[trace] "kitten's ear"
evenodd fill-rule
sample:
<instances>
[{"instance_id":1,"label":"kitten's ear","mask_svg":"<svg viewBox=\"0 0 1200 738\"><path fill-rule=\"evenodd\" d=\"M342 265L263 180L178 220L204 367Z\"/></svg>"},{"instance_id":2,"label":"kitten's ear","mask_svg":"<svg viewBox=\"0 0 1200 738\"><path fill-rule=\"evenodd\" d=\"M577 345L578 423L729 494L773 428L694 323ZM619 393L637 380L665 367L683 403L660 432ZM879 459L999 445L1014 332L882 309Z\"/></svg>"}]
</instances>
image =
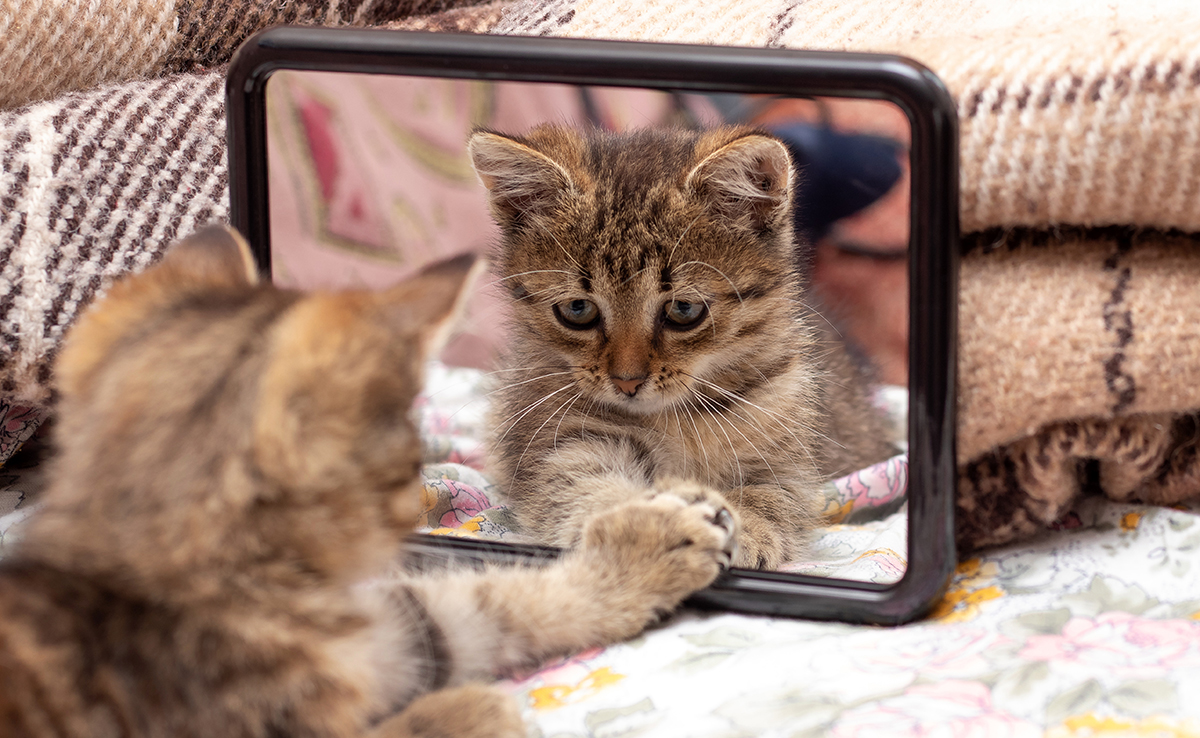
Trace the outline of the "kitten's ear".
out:
<instances>
[{"instance_id":1,"label":"kitten's ear","mask_svg":"<svg viewBox=\"0 0 1200 738\"><path fill-rule=\"evenodd\" d=\"M786 147L782 142L768 136L755 134L745 136L727 144L708 156L690 172L686 180L686 188L706 198L720 214L757 232L781 225L780 216L788 214L793 174L790 156Z\"/></svg>"},{"instance_id":2,"label":"kitten's ear","mask_svg":"<svg viewBox=\"0 0 1200 738\"><path fill-rule=\"evenodd\" d=\"M205 227L171 247L155 269L165 277L183 285L210 287L225 286L249 286L257 283L259 278L256 266L248 244L236 230L226 226L215 225Z\"/></svg>"},{"instance_id":3,"label":"kitten's ear","mask_svg":"<svg viewBox=\"0 0 1200 738\"><path fill-rule=\"evenodd\" d=\"M126 275L113 284L104 297L91 306L72 328L55 365L56 382L60 391L67 395L82 394L95 368L122 336L145 320L188 295L214 288L231 287L249 287L259 280L249 246L236 231L222 226L210 226L171 246L159 262L142 272Z\"/></svg>"},{"instance_id":4,"label":"kitten's ear","mask_svg":"<svg viewBox=\"0 0 1200 738\"><path fill-rule=\"evenodd\" d=\"M477 254L468 253L437 262L382 293L380 297L390 318L421 336L421 350L427 358L437 354L449 339L460 319L475 283L487 267L485 259Z\"/></svg>"},{"instance_id":5,"label":"kitten's ear","mask_svg":"<svg viewBox=\"0 0 1200 738\"><path fill-rule=\"evenodd\" d=\"M489 193L490 202L494 213L503 225L517 225L526 217L539 215L552 208L562 194L573 189L573 182L565 169L549 157L522 143L495 133L480 131L473 134L468 143L468 152L477 175Z\"/></svg>"}]
</instances>

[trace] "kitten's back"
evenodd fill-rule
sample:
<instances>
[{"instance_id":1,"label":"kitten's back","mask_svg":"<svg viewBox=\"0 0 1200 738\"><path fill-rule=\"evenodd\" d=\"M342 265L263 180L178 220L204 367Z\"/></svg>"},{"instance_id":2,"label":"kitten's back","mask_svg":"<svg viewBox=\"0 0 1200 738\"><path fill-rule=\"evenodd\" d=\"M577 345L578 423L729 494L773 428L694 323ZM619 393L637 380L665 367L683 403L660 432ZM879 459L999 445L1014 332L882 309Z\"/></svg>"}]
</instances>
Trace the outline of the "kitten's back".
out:
<instances>
[{"instance_id":1,"label":"kitten's back","mask_svg":"<svg viewBox=\"0 0 1200 738\"><path fill-rule=\"evenodd\" d=\"M176 245L156 267L121 281L72 328L56 366L59 400L54 457L42 508L32 517L16 551L0 564L0 726L17 736L175 736L354 735L389 705L377 681L376 606L356 594L355 583L382 570L414 523L419 497L420 444L408 410L420 386L421 365L456 313L475 259L444 263L385 292L300 295L258 282L246 247L230 232L214 228Z\"/></svg>"}]
</instances>

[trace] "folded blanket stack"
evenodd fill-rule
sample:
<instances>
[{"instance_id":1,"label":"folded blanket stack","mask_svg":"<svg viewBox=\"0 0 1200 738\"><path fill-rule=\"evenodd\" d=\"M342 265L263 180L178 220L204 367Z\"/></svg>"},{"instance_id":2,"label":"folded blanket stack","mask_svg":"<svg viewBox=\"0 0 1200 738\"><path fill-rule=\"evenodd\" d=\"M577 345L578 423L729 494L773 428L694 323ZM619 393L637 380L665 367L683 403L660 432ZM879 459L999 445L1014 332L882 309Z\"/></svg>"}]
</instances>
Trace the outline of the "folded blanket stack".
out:
<instances>
[{"instance_id":1,"label":"folded blanket stack","mask_svg":"<svg viewBox=\"0 0 1200 738\"><path fill-rule=\"evenodd\" d=\"M17 38L0 51L0 68L23 70L0 87L0 224L0 413L9 412L0 429L0 460L50 401L48 365L61 334L83 305L119 273L149 264L176 235L227 213L221 66L241 39L267 23L292 22L899 53L919 60L943 77L960 115L963 254L960 311L958 542L963 550L1013 540L1054 524L1085 490L1165 504L1200 495L1200 334L1200 295L1200 32L1200 9L1190 0L1071 0L970 4L949 0L771 0L601 2L597 0L520 0L483 5L405 0L297 2L123 3L17 0L0 11L0 35ZM51 4L59 15L82 14L88 22L56 23L44 16Z\"/></svg>"}]
</instances>

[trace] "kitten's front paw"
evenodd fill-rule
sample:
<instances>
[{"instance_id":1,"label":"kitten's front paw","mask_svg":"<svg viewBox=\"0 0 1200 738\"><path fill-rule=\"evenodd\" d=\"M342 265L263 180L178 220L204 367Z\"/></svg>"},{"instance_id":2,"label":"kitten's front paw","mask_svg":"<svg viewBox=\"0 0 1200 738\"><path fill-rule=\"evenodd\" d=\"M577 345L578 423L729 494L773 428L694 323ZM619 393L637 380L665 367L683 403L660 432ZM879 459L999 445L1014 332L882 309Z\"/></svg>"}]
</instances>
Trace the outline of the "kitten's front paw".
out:
<instances>
[{"instance_id":1,"label":"kitten's front paw","mask_svg":"<svg viewBox=\"0 0 1200 738\"><path fill-rule=\"evenodd\" d=\"M400 713L383 722L370 734L370 738L521 738L527 734L517 704L511 696L492 686L477 684L444 689L420 696Z\"/></svg>"},{"instance_id":2,"label":"kitten's front paw","mask_svg":"<svg viewBox=\"0 0 1200 738\"><path fill-rule=\"evenodd\" d=\"M765 570L777 570L785 563L788 553L784 538L779 526L753 513L743 512L743 524L738 537L738 547L732 563L735 567Z\"/></svg>"},{"instance_id":3,"label":"kitten's front paw","mask_svg":"<svg viewBox=\"0 0 1200 738\"><path fill-rule=\"evenodd\" d=\"M672 609L689 594L710 584L722 568L728 567L733 559L739 523L735 512L729 508L721 494L699 484L681 481L658 483L645 498L633 501L593 518L584 529L582 552L596 566L617 568L623 578L623 585L631 595L651 604L659 612Z\"/></svg>"}]
</instances>

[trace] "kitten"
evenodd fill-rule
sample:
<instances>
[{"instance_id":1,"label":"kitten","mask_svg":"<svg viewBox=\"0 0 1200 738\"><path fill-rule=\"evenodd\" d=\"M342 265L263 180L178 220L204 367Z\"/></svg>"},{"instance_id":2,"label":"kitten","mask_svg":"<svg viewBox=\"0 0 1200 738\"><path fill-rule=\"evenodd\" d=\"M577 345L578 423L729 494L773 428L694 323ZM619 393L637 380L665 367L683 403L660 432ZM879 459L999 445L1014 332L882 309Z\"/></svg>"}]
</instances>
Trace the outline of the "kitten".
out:
<instances>
[{"instance_id":1,"label":"kitten","mask_svg":"<svg viewBox=\"0 0 1200 738\"><path fill-rule=\"evenodd\" d=\"M589 518L670 477L687 479L728 500L742 520L735 565L774 569L803 550L805 533L817 525L820 483L893 455L882 418L870 407L864 379L824 320L807 304L804 283L793 267L794 239L791 204L796 177L787 149L777 138L746 128L723 128L705 133L658 129L616 134L543 126L520 138L481 130L470 138L468 149L502 233L498 265L501 282L513 299L512 332L503 383L494 393L497 431L489 467L527 531L547 542L573 547Z\"/></svg>"},{"instance_id":2,"label":"kitten","mask_svg":"<svg viewBox=\"0 0 1200 738\"><path fill-rule=\"evenodd\" d=\"M71 331L55 368L60 397L55 459L43 508L31 521L16 554L0 563L0 734L7 736L524 736L512 698L470 681L566 652L629 637L714 578L730 554L733 518L693 489L656 490L590 523L578 551L544 568L452 573L423 579L384 574L415 519L420 498L420 445L409 414L425 357L435 350L465 294L476 259L468 256L441 263L385 292L302 295L257 282L248 252L229 231L211 228L173 248L158 266L119 282Z\"/></svg>"}]
</instances>

